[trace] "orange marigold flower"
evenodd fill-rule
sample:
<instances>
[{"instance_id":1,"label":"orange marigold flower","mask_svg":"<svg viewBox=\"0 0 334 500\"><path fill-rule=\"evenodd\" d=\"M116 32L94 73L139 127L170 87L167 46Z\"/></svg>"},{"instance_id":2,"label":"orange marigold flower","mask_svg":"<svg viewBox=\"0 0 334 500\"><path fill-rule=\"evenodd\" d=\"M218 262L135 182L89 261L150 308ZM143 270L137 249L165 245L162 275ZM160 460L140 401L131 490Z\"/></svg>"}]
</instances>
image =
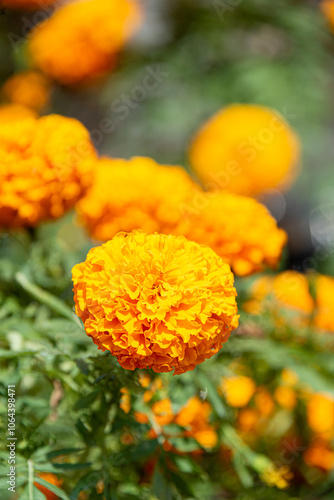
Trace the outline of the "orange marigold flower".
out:
<instances>
[{"instance_id":1,"label":"orange marigold flower","mask_svg":"<svg viewBox=\"0 0 334 500\"><path fill-rule=\"evenodd\" d=\"M137 368L152 368L157 372L168 372L173 370L176 375L192 369L218 352L238 323L237 308L232 274L229 267L211 249L186 240L183 236L148 235L138 230L129 234L119 233L110 241L89 251L85 262L74 266L73 272L76 312L83 322L87 333L102 352L108 350L116 357L123 368L131 370Z\"/></svg>"},{"instance_id":2,"label":"orange marigold flower","mask_svg":"<svg viewBox=\"0 0 334 500\"><path fill-rule=\"evenodd\" d=\"M238 408L246 406L254 394L256 389L256 386L253 380L250 377L235 375L230 377L223 377L220 387L229 405L233 407L238 407Z\"/></svg>"},{"instance_id":3,"label":"orange marigold flower","mask_svg":"<svg viewBox=\"0 0 334 500\"><path fill-rule=\"evenodd\" d=\"M248 432L255 431L258 423L259 421L259 415L258 411L252 408L244 408L239 412L238 417L238 427L240 431L248 433Z\"/></svg>"},{"instance_id":4,"label":"orange marigold flower","mask_svg":"<svg viewBox=\"0 0 334 500\"><path fill-rule=\"evenodd\" d=\"M175 419L175 423L181 427L187 429L187 435L192 437L202 446L206 448L213 448L218 443L218 437L216 432L209 422L209 418L211 413L211 407L209 403L205 401L201 401L198 397L194 397L189 399L185 406L179 411Z\"/></svg>"},{"instance_id":5,"label":"orange marigold flower","mask_svg":"<svg viewBox=\"0 0 334 500\"><path fill-rule=\"evenodd\" d=\"M308 449L304 452L303 457L306 464L310 466L317 467L325 471L329 471L334 469L334 451L328 448L328 444L321 441L317 442L312 443Z\"/></svg>"},{"instance_id":6,"label":"orange marigold flower","mask_svg":"<svg viewBox=\"0 0 334 500\"><path fill-rule=\"evenodd\" d=\"M60 217L75 204L84 193L91 181L96 154L89 137L89 133L81 123L76 120L56 115L51 115L37 119L29 118L19 121L4 123L0 123L0 226L5 227L33 226L44 220Z\"/></svg>"},{"instance_id":7,"label":"orange marigold flower","mask_svg":"<svg viewBox=\"0 0 334 500\"><path fill-rule=\"evenodd\" d=\"M110 239L119 231L131 231L135 229L141 229L148 233L156 231L162 233L182 233L182 224L187 223L181 212L183 203L188 203L198 189L183 168L159 165L152 159L144 157L136 157L129 160L104 158L97 163L94 184L77 206L80 218L93 238L103 241Z\"/></svg>"},{"instance_id":8,"label":"orange marigold flower","mask_svg":"<svg viewBox=\"0 0 334 500\"><path fill-rule=\"evenodd\" d=\"M37 113L31 109L25 106L18 104L6 104L0 106L0 125L5 122L12 122L19 121L26 118L37 118Z\"/></svg>"},{"instance_id":9,"label":"orange marigold flower","mask_svg":"<svg viewBox=\"0 0 334 500\"><path fill-rule=\"evenodd\" d=\"M2 0L1 5L2 7L14 9L27 10L40 10L59 1L60 0Z\"/></svg>"},{"instance_id":10,"label":"orange marigold flower","mask_svg":"<svg viewBox=\"0 0 334 500\"><path fill-rule=\"evenodd\" d=\"M287 236L284 230L278 228L276 222L263 205L255 200L250 198L228 193L218 193L207 199L207 203L197 215L190 217L191 221L188 231L184 231L187 238L209 246L229 264L237 275L245 275L262 270L266 266L275 267L279 262L283 248L287 240Z\"/></svg>"},{"instance_id":11,"label":"orange marigold flower","mask_svg":"<svg viewBox=\"0 0 334 500\"><path fill-rule=\"evenodd\" d=\"M41 74L34 71L27 71L25 72L15 74L6 81L2 89L2 94L7 101L30 108L39 112L47 105L50 97L50 82Z\"/></svg>"},{"instance_id":12,"label":"orange marigold flower","mask_svg":"<svg viewBox=\"0 0 334 500\"><path fill-rule=\"evenodd\" d=\"M170 424L173 421L174 417L174 413L173 411L171 402L169 398L165 398L156 402L152 405L152 411L155 417L155 419L158 425L162 426Z\"/></svg>"},{"instance_id":13,"label":"orange marigold flower","mask_svg":"<svg viewBox=\"0 0 334 500\"><path fill-rule=\"evenodd\" d=\"M39 477L45 481L59 488L62 486L63 482L62 480L58 478L55 474L51 473L41 473L40 472ZM58 496L47 488L48 487L43 486L36 482L34 484L37 489L41 491L46 498L48 500L57 500Z\"/></svg>"},{"instance_id":14,"label":"orange marigold flower","mask_svg":"<svg viewBox=\"0 0 334 500\"><path fill-rule=\"evenodd\" d=\"M131 408L131 397L130 393L128 389L124 387L125 388L121 388L121 397L119 406L126 414L130 412Z\"/></svg>"},{"instance_id":15,"label":"orange marigold flower","mask_svg":"<svg viewBox=\"0 0 334 500\"><path fill-rule=\"evenodd\" d=\"M299 141L294 132L279 113L274 110L262 106L237 104L226 107L214 115L199 131L194 138L190 151L190 161L193 168L207 189L218 188L245 195L254 195L269 188L284 187L290 183L295 175L295 168L299 158Z\"/></svg>"},{"instance_id":16,"label":"orange marigold flower","mask_svg":"<svg viewBox=\"0 0 334 500\"><path fill-rule=\"evenodd\" d=\"M288 386L280 386L276 388L274 395L275 399L279 405L283 408L290 410L294 408L296 406L297 402L296 394L293 388Z\"/></svg>"},{"instance_id":17,"label":"orange marigold flower","mask_svg":"<svg viewBox=\"0 0 334 500\"><path fill-rule=\"evenodd\" d=\"M269 417L272 413L274 410L274 402L272 397L268 390L263 387L259 387L256 394L255 395L255 404L261 415L261 416L265 417Z\"/></svg>"},{"instance_id":18,"label":"orange marigold flower","mask_svg":"<svg viewBox=\"0 0 334 500\"><path fill-rule=\"evenodd\" d=\"M314 302L309 289L309 283L306 276L295 271L287 270L275 276L264 276L255 281L251 289L252 298L244 304L244 309L253 314L259 314L262 312L264 305L273 309L285 308L295 313L301 318L307 318L312 314L314 306Z\"/></svg>"},{"instance_id":19,"label":"orange marigold flower","mask_svg":"<svg viewBox=\"0 0 334 500\"><path fill-rule=\"evenodd\" d=\"M334 332L334 317L333 313L334 307L334 278L322 275L317 278L316 283L316 310L314 320L315 326L320 329L330 332Z\"/></svg>"},{"instance_id":20,"label":"orange marigold flower","mask_svg":"<svg viewBox=\"0 0 334 500\"><path fill-rule=\"evenodd\" d=\"M321 2L321 9L328 21L333 32L334 30L334 1L332 0L326 0Z\"/></svg>"},{"instance_id":21,"label":"orange marigold flower","mask_svg":"<svg viewBox=\"0 0 334 500\"><path fill-rule=\"evenodd\" d=\"M333 433L334 429L334 402L331 398L324 394L316 393L311 396L308 402L307 407L307 414L308 424L312 431L316 433L321 434Z\"/></svg>"},{"instance_id":22,"label":"orange marigold flower","mask_svg":"<svg viewBox=\"0 0 334 500\"><path fill-rule=\"evenodd\" d=\"M139 6L136 0L83 0L70 3L60 8L45 22L39 25L33 30L29 43L29 51L33 61L39 69L47 75L65 85L85 83L97 78L111 70L115 63L115 56L138 26L141 18Z\"/></svg>"}]
</instances>

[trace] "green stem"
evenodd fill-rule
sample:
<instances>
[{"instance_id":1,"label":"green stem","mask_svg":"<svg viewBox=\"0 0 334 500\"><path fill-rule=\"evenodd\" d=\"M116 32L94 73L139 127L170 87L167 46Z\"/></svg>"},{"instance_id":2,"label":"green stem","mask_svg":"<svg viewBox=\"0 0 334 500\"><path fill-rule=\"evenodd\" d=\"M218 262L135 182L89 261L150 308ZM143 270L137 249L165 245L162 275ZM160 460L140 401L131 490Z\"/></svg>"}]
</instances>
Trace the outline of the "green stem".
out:
<instances>
[{"instance_id":1,"label":"green stem","mask_svg":"<svg viewBox=\"0 0 334 500\"><path fill-rule=\"evenodd\" d=\"M31 282L26 275L21 272L18 272L15 277L18 284L31 296L41 303L46 305L52 310L58 314L70 320L74 321L74 316L72 310L67 306L59 299L42 289L38 286Z\"/></svg>"},{"instance_id":2,"label":"green stem","mask_svg":"<svg viewBox=\"0 0 334 500\"><path fill-rule=\"evenodd\" d=\"M28 484L29 500L34 500L33 488L34 484L34 466L32 461L30 460L28 460Z\"/></svg>"}]
</instances>

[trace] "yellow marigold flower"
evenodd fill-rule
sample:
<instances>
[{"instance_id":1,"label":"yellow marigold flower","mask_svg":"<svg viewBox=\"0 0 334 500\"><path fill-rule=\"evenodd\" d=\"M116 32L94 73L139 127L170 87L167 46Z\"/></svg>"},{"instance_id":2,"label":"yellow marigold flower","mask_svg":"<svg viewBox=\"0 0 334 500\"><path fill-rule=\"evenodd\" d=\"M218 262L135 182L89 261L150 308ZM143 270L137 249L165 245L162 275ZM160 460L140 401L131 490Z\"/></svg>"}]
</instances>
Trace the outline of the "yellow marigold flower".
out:
<instances>
[{"instance_id":1,"label":"yellow marigold flower","mask_svg":"<svg viewBox=\"0 0 334 500\"><path fill-rule=\"evenodd\" d=\"M288 466L283 466L279 467L272 465L265 470L261 475L261 480L271 487L275 486L280 489L286 489L289 485L289 480L293 479L293 474Z\"/></svg>"},{"instance_id":2,"label":"yellow marigold flower","mask_svg":"<svg viewBox=\"0 0 334 500\"><path fill-rule=\"evenodd\" d=\"M131 408L131 397L130 393L128 389L124 387L125 388L121 388L121 397L119 406L126 414L130 412Z\"/></svg>"},{"instance_id":3,"label":"yellow marigold flower","mask_svg":"<svg viewBox=\"0 0 334 500\"><path fill-rule=\"evenodd\" d=\"M334 469L334 451L329 449L327 444L321 441L315 442L311 444L309 448L304 452L303 457L306 464L313 467L317 467L325 471L329 471Z\"/></svg>"},{"instance_id":4,"label":"yellow marigold flower","mask_svg":"<svg viewBox=\"0 0 334 500\"><path fill-rule=\"evenodd\" d=\"M315 326L320 329L325 331L334 332L334 317L333 313L334 307L334 278L322 275L317 278L316 283L316 310L314 320Z\"/></svg>"},{"instance_id":5,"label":"yellow marigold flower","mask_svg":"<svg viewBox=\"0 0 334 500\"><path fill-rule=\"evenodd\" d=\"M174 413L173 411L171 402L169 398L165 398L156 402L152 405L152 411L154 415L156 421L158 425L162 426L170 424L173 421L174 417Z\"/></svg>"},{"instance_id":6,"label":"yellow marigold flower","mask_svg":"<svg viewBox=\"0 0 334 500\"><path fill-rule=\"evenodd\" d=\"M279 405L283 408L290 410L296 407L297 401L296 394L293 388L292 387L284 386L280 386L276 388L274 395L275 399Z\"/></svg>"},{"instance_id":7,"label":"yellow marigold flower","mask_svg":"<svg viewBox=\"0 0 334 500\"><path fill-rule=\"evenodd\" d=\"M332 31L334 31L334 1L332 0L326 0L321 2L321 9L324 14L326 17L331 27Z\"/></svg>"},{"instance_id":8,"label":"yellow marigold flower","mask_svg":"<svg viewBox=\"0 0 334 500\"><path fill-rule=\"evenodd\" d=\"M229 264L237 275L245 275L262 270L266 266L275 267L279 262L283 248L287 240L287 236L284 230L278 228L275 220L261 203L251 198L223 192L216 194L208 199L202 210L192 217L190 215L191 223L185 235L190 239L209 246Z\"/></svg>"},{"instance_id":9,"label":"yellow marigold flower","mask_svg":"<svg viewBox=\"0 0 334 500\"><path fill-rule=\"evenodd\" d=\"M91 180L96 155L88 133L84 126L76 120L56 115L52 115L36 119L32 118L0 124L0 227L8 227L33 226L44 220L60 217L75 204L84 193Z\"/></svg>"},{"instance_id":10,"label":"yellow marigold flower","mask_svg":"<svg viewBox=\"0 0 334 500\"><path fill-rule=\"evenodd\" d=\"M70 3L58 9L54 15L45 22L34 29L29 42L29 51L33 61L39 69L47 75L65 85L70 85L88 82L103 75L113 68L115 61L115 55L122 47L138 26L141 18L139 6L136 0L83 0Z\"/></svg>"},{"instance_id":11,"label":"yellow marigold flower","mask_svg":"<svg viewBox=\"0 0 334 500\"><path fill-rule=\"evenodd\" d=\"M229 267L210 249L180 237L156 234L148 235L138 230L129 234L119 233L110 241L89 251L85 262L74 266L73 272L76 312L83 322L87 333L102 352L108 350L116 357L123 368L131 370L137 368L152 368L157 372L168 372L173 370L176 375L192 369L218 352L238 323L237 309L232 274Z\"/></svg>"},{"instance_id":12,"label":"yellow marigold flower","mask_svg":"<svg viewBox=\"0 0 334 500\"><path fill-rule=\"evenodd\" d=\"M129 160L104 158L97 163L95 173L95 179L91 188L77 206L79 217L93 238L103 241L110 240L118 231L131 231L135 229L141 229L148 233L157 232L168 234L173 233L182 233L182 225L186 223L186 219L182 217L182 204L189 202L198 189L183 168L159 165L154 160L144 157L136 157Z\"/></svg>"},{"instance_id":13,"label":"yellow marigold flower","mask_svg":"<svg viewBox=\"0 0 334 500\"><path fill-rule=\"evenodd\" d=\"M246 406L254 394L256 389L256 386L254 382L250 377L234 375L236 376L224 377L222 380L220 387L229 405L233 407L242 407Z\"/></svg>"},{"instance_id":14,"label":"yellow marigold flower","mask_svg":"<svg viewBox=\"0 0 334 500\"><path fill-rule=\"evenodd\" d=\"M59 1L60 0L2 0L1 5L2 7L14 9L27 10L40 10Z\"/></svg>"},{"instance_id":15,"label":"yellow marigold flower","mask_svg":"<svg viewBox=\"0 0 334 500\"><path fill-rule=\"evenodd\" d=\"M21 105L17 104L6 104L0 106L0 125L5 122L10 122L19 121L26 118L37 118L37 113L31 109Z\"/></svg>"},{"instance_id":16,"label":"yellow marigold flower","mask_svg":"<svg viewBox=\"0 0 334 500\"><path fill-rule=\"evenodd\" d=\"M181 427L187 429L186 435L192 437L202 446L209 449L215 447L218 441L218 437L216 432L209 422L209 418L211 413L211 407L209 403L205 401L201 401L198 397L193 397L187 401L186 405L179 411L175 419L175 423Z\"/></svg>"},{"instance_id":17,"label":"yellow marigold flower","mask_svg":"<svg viewBox=\"0 0 334 500\"><path fill-rule=\"evenodd\" d=\"M334 427L334 403L333 399L329 398L324 394L318 393L311 396L308 402L307 407L307 414L308 424L312 431L319 434L333 433Z\"/></svg>"},{"instance_id":18,"label":"yellow marigold flower","mask_svg":"<svg viewBox=\"0 0 334 500\"><path fill-rule=\"evenodd\" d=\"M51 485L53 485L59 488L62 486L63 482L62 480L58 478L55 474L51 473L41 473L40 472L39 477ZM43 486L36 482L35 481L34 485L38 490L42 492L46 499L47 500L57 500L58 496L47 488L48 487Z\"/></svg>"},{"instance_id":19,"label":"yellow marigold flower","mask_svg":"<svg viewBox=\"0 0 334 500\"><path fill-rule=\"evenodd\" d=\"M297 374L293 371L289 369L283 369L281 375L282 380L285 385L294 387L298 382L299 380Z\"/></svg>"},{"instance_id":20,"label":"yellow marigold flower","mask_svg":"<svg viewBox=\"0 0 334 500\"><path fill-rule=\"evenodd\" d=\"M210 190L219 188L240 194L251 196L270 188L284 187L291 182L295 174L296 167L299 157L299 141L294 132L279 113L263 106L236 104L222 109L213 116L197 133L192 143L190 151L190 161L193 168L206 188Z\"/></svg>"},{"instance_id":21,"label":"yellow marigold flower","mask_svg":"<svg viewBox=\"0 0 334 500\"><path fill-rule=\"evenodd\" d=\"M314 306L314 302L309 290L309 283L306 276L295 271L287 270L275 276L264 276L260 278L254 283L251 292L253 298L244 305L246 311L255 314L259 314L262 312L264 305L273 309L285 308L297 313L300 318L307 318L312 314Z\"/></svg>"},{"instance_id":22,"label":"yellow marigold flower","mask_svg":"<svg viewBox=\"0 0 334 500\"><path fill-rule=\"evenodd\" d=\"M33 71L24 72L15 74L6 81L2 89L2 94L7 101L30 108L39 112L47 105L50 97L50 83L42 74Z\"/></svg>"}]
</instances>

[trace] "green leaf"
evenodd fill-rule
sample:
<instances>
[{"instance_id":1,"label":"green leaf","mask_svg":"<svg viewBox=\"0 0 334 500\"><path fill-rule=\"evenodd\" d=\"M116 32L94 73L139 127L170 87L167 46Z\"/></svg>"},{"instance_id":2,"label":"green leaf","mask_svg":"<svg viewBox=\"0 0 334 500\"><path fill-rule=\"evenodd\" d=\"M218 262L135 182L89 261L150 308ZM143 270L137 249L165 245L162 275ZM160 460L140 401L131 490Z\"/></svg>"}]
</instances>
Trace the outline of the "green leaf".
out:
<instances>
[{"instance_id":1,"label":"green leaf","mask_svg":"<svg viewBox=\"0 0 334 500\"><path fill-rule=\"evenodd\" d=\"M43 486L55 494L59 497L64 500L70 500L69 496L62 490L54 485L49 483L41 478L39 477L35 477L34 482L39 484Z\"/></svg>"},{"instance_id":2,"label":"green leaf","mask_svg":"<svg viewBox=\"0 0 334 500\"><path fill-rule=\"evenodd\" d=\"M49 452L46 455L47 459L51 460L56 457L70 455L75 453L79 453L84 451L84 448L63 448L65 449L61 449Z\"/></svg>"},{"instance_id":3,"label":"green leaf","mask_svg":"<svg viewBox=\"0 0 334 500\"><path fill-rule=\"evenodd\" d=\"M158 441L155 439L151 440L147 440L142 442L137 445L128 447L123 451L110 456L110 460L114 465L118 465L144 459L154 454L158 447Z\"/></svg>"}]
</instances>

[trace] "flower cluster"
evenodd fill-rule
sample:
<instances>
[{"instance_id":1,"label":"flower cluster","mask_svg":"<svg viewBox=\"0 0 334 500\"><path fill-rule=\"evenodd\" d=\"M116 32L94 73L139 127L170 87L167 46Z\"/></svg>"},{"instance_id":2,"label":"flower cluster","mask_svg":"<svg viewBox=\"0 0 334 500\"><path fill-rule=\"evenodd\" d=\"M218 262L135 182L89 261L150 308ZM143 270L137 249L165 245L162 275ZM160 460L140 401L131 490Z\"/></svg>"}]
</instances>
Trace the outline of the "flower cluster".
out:
<instances>
[{"instance_id":1,"label":"flower cluster","mask_svg":"<svg viewBox=\"0 0 334 500\"><path fill-rule=\"evenodd\" d=\"M72 207L83 194L90 183L93 171L93 167L96 155L88 133L84 126L76 120L62 117L57 115L52 115L38 119L28 118L17 121L1 122L0 127L0 152L1 158L0 181L0 227L7 227L34 226L42 221L59 217Z\"/></svg>"},{"instance_id":2,"label":"flower cluster","mask_svg":"<svg viewBox=\"0 0 334 500\"><path fill-rule=\"evenodd\" d=\"M77 208L80 218L93 238L103 241L109 240L119 231L129 231L140 229L148 233L156 232L182 234L184 225L186 221L182 216L182 207L191 201L198 189L183 168L159 165L153 159L142 157L137 157L130 160L102 158L96 165L94 182L84 198L78 203Z\"/></svg>"},{"instance_id":3,"label":"flower cluster","mask_svg":"<svg viewBox=\"0 0 334 500\"><path fill-rule=\"evenodd\" d=\"M275 267L278 263L287 240L287 236L284 230L277 228L277 223L264 206L254 199L234 194L221 192L207 198L205 206L196 215L190 216L189 230L185 233L187 238L209 246L226 261L230 264L235 274L242 276L262 270L266 266Z\"/></svg>"},{"instance_id":4,"label":"flower cluster","mask_svg":"<svg viewBox=\"0 0 334 500\"><path fill-rule=\"evenodd\" d=\"M236 104L225 108L216 113L196 134L190 148L190 161L194 170L207 189L213 185L235 193L252 196L267 189L285 187L290 184L296 173L296 168L299 157L299 142L294 132L281 116L277 112L265 107L253 105L240 105Z\"/></svg>"},{"instance_id":5,"label":"flower cluster","mask_svg":"<svg viewBox=\"0 0 334 500\"><path fill-rule=\"evenodd\" d=\"M75 266L73 272L76 312L83 322L87 333L102 351L108 350L116 356L121 366L127 369L150 368L157 372L172 371L177 374L194 369L196 365L211 357L218 352L238 323L233 276L229 267L210 249L189 241L184 238L156 234L148 235L142 232L135 231L129 234L118 233L112 240L90 251L85 262Z\"/></svg>"},{"instance_id":6,"label":"flower cluster","mask_svg":"<svg viewBox=\"0 0 334 500\"><path fill-rule=\"evenodd\" d=\"M103 75L113 68L116 54L122 47L138 26L141 18L140 10L136 0L80 0L61 7L45 22L34 29L29 42L29 50L33 63L45 74L65 85L75 85L88 82Z\"/></svg>"}]
</instances>

